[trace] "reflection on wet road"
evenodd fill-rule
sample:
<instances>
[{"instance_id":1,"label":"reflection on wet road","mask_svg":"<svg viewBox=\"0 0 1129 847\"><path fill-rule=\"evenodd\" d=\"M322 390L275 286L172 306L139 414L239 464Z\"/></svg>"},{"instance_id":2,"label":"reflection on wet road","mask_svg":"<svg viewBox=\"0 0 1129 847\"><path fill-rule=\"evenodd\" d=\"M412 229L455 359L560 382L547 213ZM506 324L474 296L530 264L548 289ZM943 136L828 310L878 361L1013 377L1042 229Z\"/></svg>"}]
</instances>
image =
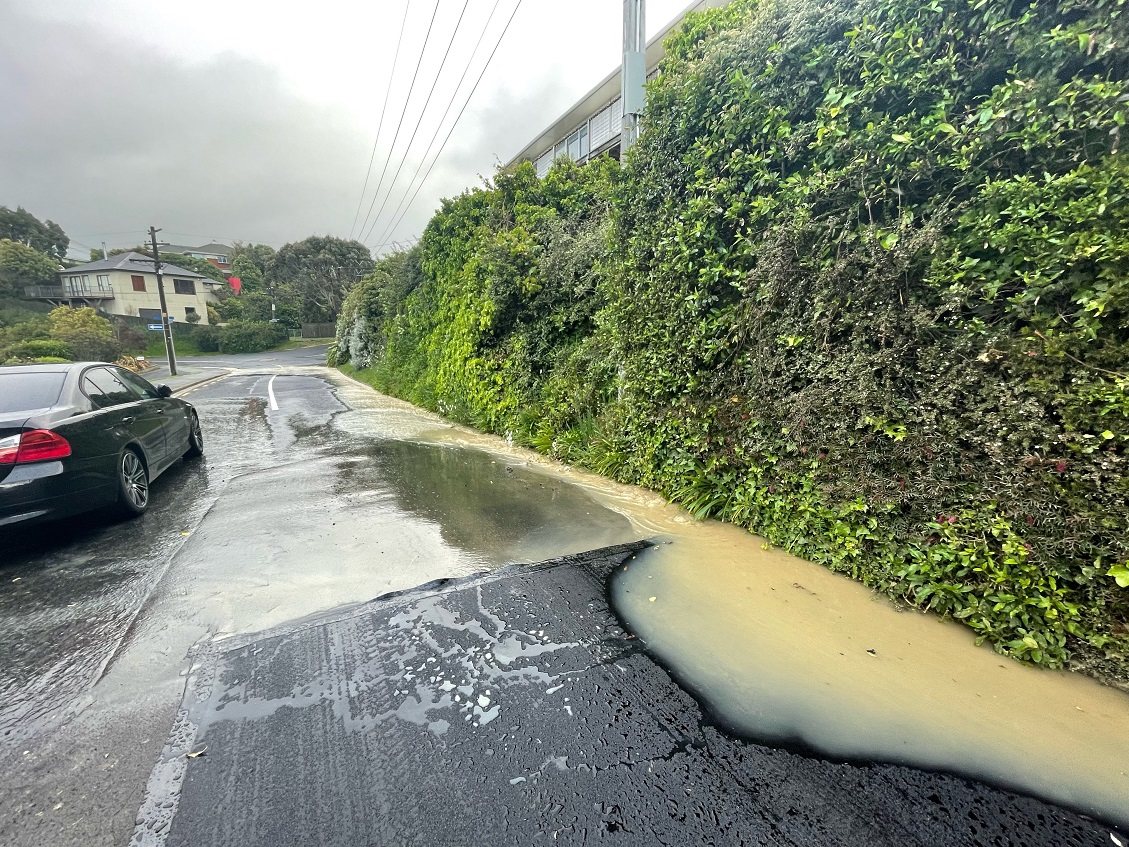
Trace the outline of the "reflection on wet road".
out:
<instances>
[{"instance_id":1,"label":"reflection on wet road","mask_svg":"<svg viewBox=\"0 0 1129 847\"><path fill-rule=\"evenodd\" d=\"M152 510L138 521L111 524L90 516L6 538L0 550L0 757L6 790L0 793L0 844L124 844L183 692L187 656L196 644L266 629L433 580L648 537L666 538L616 581L616 606L651 649L723 720L751 737L799 740L829 755L901 761L980 775L1120 821L1118 801L1128 778L1129 698L1074 677L1028 671L973 645L967 631L876 603L867 590L824 569L762 548L761 540L731 527L695 523L653 495L576 472L373 392L333 372L297 363L284 369L240 370L188 393L206 427L206 460L172 467L154 485ZM277 410L272 410L266 387L273 376Z\"/></svg>"},{"instance_id":2,"label":"reflection on wet road","mask_svg":"<svg viewBox=\"0 0 1129 847\"><path fill-rule=\"evenodd\" d=\"M198 408L207 435L205 462L175 465L154 484L152 509L138 521L108 523L99 515L79 517L61 526L24 529L3 539L0 587L0 760L10 789L0 801L0 843L125 843L129 830L122 808L137 807L158 740L180 695L187 651L202 639L263 628L442 577L469 573L506 562L536 559L635 537L630 522L553 475L471 449L423 445L414 439L443 428L442 421L337 377L330 383L326 369L298 367L276 376L273 388L279 410L271 410L266 385L277 372L236 372L185 394ZM94 792L75 762L97 749L112 763L123 749L137 749L134 773L113 770L112 784ZM153 722L151 737L139 738L126 713ZM45 813L42 805L48 797L61 798Z\"/></svg>"}]
</instances>

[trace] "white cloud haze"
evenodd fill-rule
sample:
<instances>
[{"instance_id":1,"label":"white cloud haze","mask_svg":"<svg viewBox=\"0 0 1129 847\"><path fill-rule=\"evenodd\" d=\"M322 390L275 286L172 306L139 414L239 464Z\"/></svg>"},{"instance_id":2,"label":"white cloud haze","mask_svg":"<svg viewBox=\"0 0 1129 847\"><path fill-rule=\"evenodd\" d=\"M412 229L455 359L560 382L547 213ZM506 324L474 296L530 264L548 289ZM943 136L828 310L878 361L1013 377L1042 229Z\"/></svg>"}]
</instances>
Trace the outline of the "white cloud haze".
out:
<instances>
[{"instance_id":1,"label":"white cloud haze","mask_svg":"<svg viewBox=\"0 0 1129 847\"><path fill-rule=\"evenodd\" d=\"M75 256L87 247L136 245L150 223L164 228L163 238L180 243L243 240L279 244L314 234L349 236L388 85L406 0L370 3L325 0L313 6L231 0L149 3L138 0L56 0L50 3L10 0L0 6L0 205L19 206L60 223L72 238ZM524 0L444 154L391 240L417 236L442 197L457 194L513 156L618 63L620 46L620 0ZM366 241L376 245L436 132L435 154L518 0L500 0L458 99L439 125L495 0L440 0L428 47L419 60L435 3L412 0L362 217L387 161L387 177L374 211L390 196L385 212ZM690 0L650 0L647 31L656 32ZM449 42L453 45L423 118L420 113ZM406 112L403 105L418 61L419 75ZM406 150L401 176L390 192L389 184ZM401 134L390 152L397 124Z\"/></svg>"}]
</instances>

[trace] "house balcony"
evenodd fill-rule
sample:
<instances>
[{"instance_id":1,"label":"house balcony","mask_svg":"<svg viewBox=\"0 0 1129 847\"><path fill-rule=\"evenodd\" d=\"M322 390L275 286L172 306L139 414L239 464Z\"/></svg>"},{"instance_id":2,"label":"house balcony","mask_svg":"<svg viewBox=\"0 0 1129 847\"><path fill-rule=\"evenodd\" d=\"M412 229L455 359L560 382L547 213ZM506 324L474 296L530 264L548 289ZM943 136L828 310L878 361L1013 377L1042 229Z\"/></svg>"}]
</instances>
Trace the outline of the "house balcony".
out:
<instances>
[{"instance_id":1,"label":"house balcony","mask_svg":"<svg viewBox=\"0 0 1129 847\"><path fill-rule=\"evenodd\" d=\"M25 298L40 299L51 301L88 300L100 300L113 299L114 295L112 288L92 289L77 287L47 286L29 286L24 289Z\"/></svg>"}]
</instances>

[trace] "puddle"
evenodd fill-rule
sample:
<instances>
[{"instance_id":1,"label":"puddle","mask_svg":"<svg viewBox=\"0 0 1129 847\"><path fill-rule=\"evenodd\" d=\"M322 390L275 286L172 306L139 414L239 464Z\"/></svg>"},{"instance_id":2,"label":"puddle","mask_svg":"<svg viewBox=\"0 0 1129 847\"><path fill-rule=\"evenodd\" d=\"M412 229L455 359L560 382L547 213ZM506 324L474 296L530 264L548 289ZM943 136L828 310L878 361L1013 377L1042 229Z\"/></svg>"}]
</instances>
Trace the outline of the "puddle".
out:
<instances>
[{"instance_id":1,"label":"puddle","mask_svg":"<svg viewBox=\"0 0 1129 847\"><path fill-rule=\"evenodd\" d=\"M448 546L483 557L488 564L531 562L635 540L639 536L629 520L599 503L582 488L521 463L469 447L394 440L374 440L354 459L341 462L338 492L342 496L361 495L373 502L389 497L401 511L435 522Z\"/></svg>"},{"instance_id":2,"label":"puddle","mask_svg":"<svg viewBox=\"0 0 1129 847\"><path fill-rule=\"evenodd\" d=\"M376 420L395 419L419 441L382 443L340 473L342 488L381 488L405 510L436 520L448 544L503 559L529 561L644 536L669 540L640 554L615 581L612 601L631 627L725 727L751 739L803 747L837 759L892 762L954 772L1060 803L1129 826L1129 696L1080 676L1025 667L975 643L970 629L920 612L900 611L859 584L806 561L766 548L762 540L738 528L711 521L696 522L652 493L576 471L498 439L458 427L419 428L434 417L419 411L411 428L407 405L378 395L372 401L350 396L349 402ZM349 429L361 429L359 417L345 416Z\"/></svg>"},{"instance_id":3,"label":"puddle","mask_svg":"<svg viewBox=\"0 0 1129 847\"><path fill-rule=\"evenodd\" d=\"M884 761L958 773L1052 800L1124 825L1129 822L1129 697L1080 676L1025 667L975 643L969 630L918 612L897 610L856 583L780 552L762 549L760 540L735 528L711 522L685 528L666 543L643 552L614 581L613 600L617 610L654 653L705 703L720 723L751 739L802 747L836 759Z\"/></svg>"}]
</instances>

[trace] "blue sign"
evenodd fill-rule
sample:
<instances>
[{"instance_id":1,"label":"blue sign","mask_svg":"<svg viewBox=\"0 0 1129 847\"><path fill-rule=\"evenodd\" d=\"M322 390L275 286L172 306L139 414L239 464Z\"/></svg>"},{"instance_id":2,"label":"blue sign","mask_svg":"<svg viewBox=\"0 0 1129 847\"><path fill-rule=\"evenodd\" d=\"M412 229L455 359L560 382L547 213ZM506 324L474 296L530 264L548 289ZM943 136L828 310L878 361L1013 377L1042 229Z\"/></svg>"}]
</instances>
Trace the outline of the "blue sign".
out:
<instances>
[{"instance_id":1,"label":"blue sign","mask_svg":"<svg viewBox=\"0 0 1129 847\"><path fill-rule=\"evenodd\" d=\"M162 331L163 327L162 324L148 324L148 330L155 331Z\"/></svg>"}]
</instances>

